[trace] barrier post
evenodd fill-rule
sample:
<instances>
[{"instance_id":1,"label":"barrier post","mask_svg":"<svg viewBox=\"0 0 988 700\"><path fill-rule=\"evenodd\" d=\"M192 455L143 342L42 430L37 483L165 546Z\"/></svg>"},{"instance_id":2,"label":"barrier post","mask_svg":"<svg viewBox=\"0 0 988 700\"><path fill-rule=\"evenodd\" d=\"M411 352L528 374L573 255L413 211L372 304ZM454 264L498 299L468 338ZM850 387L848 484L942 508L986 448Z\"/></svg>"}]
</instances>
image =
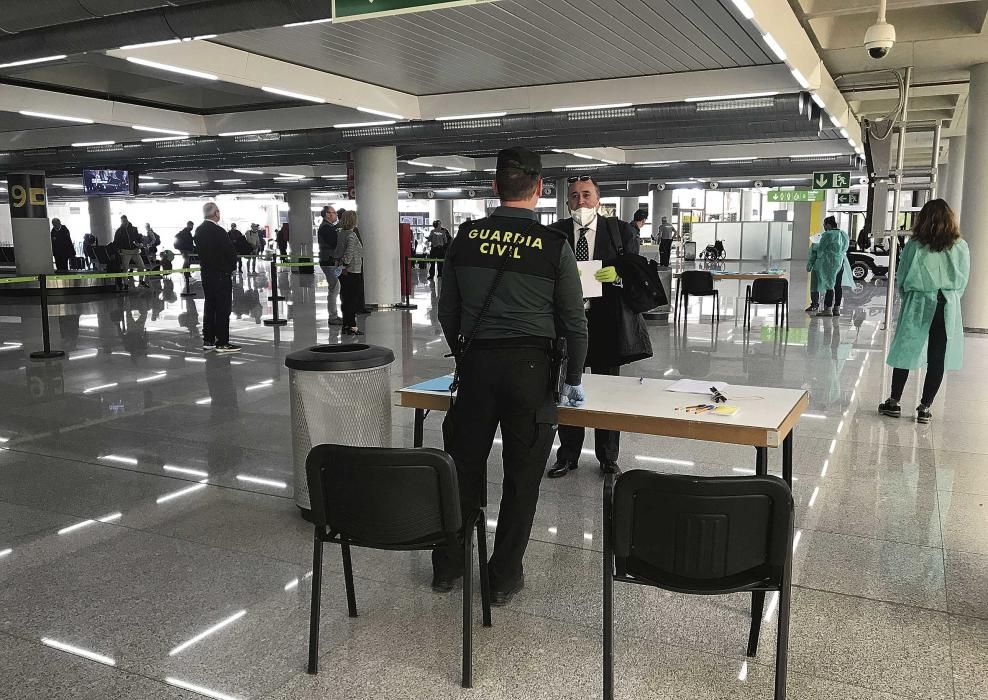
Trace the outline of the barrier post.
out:
<instances>
[{"instance_id":1,"label":"barrier post","mask_svg":"<svg viewBox=\"0 0 988 700\"><path fill-rule=\"evenodd\" d=\"M279 317L279 306L280 302L283 298L278 295L277 266L277 256L273 256L271 262L271 296L268 298L271 300L273 313L272 318L263 320L264 325L269 326L281 326L287 324L287 320Z\"/></svg>"},{"instance_id":2,"label":"barrier post","mask_svg":"<svg viewBox=\"0 0 988 700\"><path fill-rule=\"evenodd\" d=\"M192 276L190 272L183 273L185 282L185 287L184 291L180 293L180 296L185 297L195 297L196 295L191 288L191 280ZM188 268L191 263L191 256L183 256L183 268Z\"/></svg>"},{"instance_id":3,"label":"barrier post","mask_svg":"<svg viewBox=\"0 0 988 700\"><path fill-rule=\"evenodd\" d=\"M403 272L402 270L404 284L402 285L403 289L403 299L401 303L395 305L395 308L406 309L410 310L418 308L416 304L410 303L411 293L411 282L410 275L411 265L410 263L411 259L408 255L403 258Z\"/></svg>"},{"instance_id":4,"label":"barrier post","mask_svg":"<svg viewBox=\"0 0 988 700\"><path fill-rule=\"evenodd\" d=\"M272 284L272 293L268 300L272 302L277 302L284 301L285 297L278 294L277 283L275 279L276 271L276 262L279 255L278 253L272 254L271 266Z\"/></svg>"},{"instance_id":5,"label":"barrier post","mask_svg":"<svg viewBox=\"0 0 988 700\"><path fill-rule=\"evenodd\" d=\"M60 358L65 356L65 352L60 350L52 350L50 346L50 336L48 306L47 274L39 274L38 279L40 289L43 344L43 350L30 353L30 359L53 359Z\"/></svg>"}]
</instances>

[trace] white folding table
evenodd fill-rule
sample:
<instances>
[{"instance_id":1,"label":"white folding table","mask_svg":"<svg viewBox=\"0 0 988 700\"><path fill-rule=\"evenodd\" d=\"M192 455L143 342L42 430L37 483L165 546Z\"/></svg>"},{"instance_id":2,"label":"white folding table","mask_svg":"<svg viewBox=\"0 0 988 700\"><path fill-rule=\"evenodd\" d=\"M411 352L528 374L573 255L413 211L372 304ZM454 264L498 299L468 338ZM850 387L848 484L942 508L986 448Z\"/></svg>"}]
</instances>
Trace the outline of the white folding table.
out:
<instances>
[{"instance_id":1,"label":"white folding table","mask_svg":"<svg viewBox=\"0 0 988 700\"><path fill-rule=\"evenodd\" d=\"M581 408L559 407L558 424L750 446L756 449L756 474L768 474L768 448L782 448L783 477L791 487L794 428L808 405L808 392L801 390L732 385L725 391L730 405L739 407L733 416L685 413L686 406L712 402L709 396L665 391L672 381L660 379L584 374L583 383L587 396L587 403ZM447 411L450 404L450 394L406 387L397 391L398 405L415 409L414 446L422 446L425 417L431 411Z\"/></svg>"}]
</instances>

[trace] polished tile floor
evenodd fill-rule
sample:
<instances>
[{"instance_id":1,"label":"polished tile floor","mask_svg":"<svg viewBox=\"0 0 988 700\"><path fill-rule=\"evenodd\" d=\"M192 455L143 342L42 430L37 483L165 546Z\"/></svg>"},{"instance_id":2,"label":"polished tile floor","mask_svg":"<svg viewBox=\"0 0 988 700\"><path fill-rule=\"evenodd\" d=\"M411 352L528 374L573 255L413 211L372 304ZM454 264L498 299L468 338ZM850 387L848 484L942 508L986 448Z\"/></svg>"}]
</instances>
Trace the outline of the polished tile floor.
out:
<instances>
[{"instance_id":1,"label":"polished tile floor","mask_svg":"<svg viewBox=\"0 0 988 700\"><path fill-rule=\"evenodd\" d=\"M338 330L327 326L324 281L317 276L281 275L290 325L279 329L260 324L270 313L264 274L237 285L233 334L245 351L235 356L202 355L200 334L201 298L182 299L180 279L155 284L151 291L52 305L52 340L68 359L44 363L27 359L41 345L39 312L29 300L0 299L0 691L3 698L416 698L600 698L600 482L592 457L567 478L545 481L526 565L527 587L507 608L495 610L494 628L477 630L474 690L458 688L459 594L432 594L428 555L355 551L359 618L347 619L339 558L328 548L323 603L321 674L304 673L312 534L293 506L287 353L316 343L340 341ZM776 333L767 307L747 335L742 328L743 286L721 282L721 322L712 326L710 300L692 306L685 333L667 325L650 326L656 357L626 369L640 376L714 378L732 383L807 388L812 407L798 428L795 449L797 528L789 687L794 700L985 699L988 687L988 339L968 337L966 368L946 381L932 426L879 418L875 410L888 380L882 359L884 282L869 282L848 296L841 319L805 317L805 273L793 280L793 323L788 335ZM769 698L773 675L774 606L768 607L758 658L744 659L747 597L690 598L637 587L617 586L617 691L621 698ZM418 280L413 311L378 312L365 319L366 341L395 349L394 388L447 371L435 310L436 288ZM621 465L708 474L743 474L753 469L753 449L625 434ZM489 518L497 518L501 456L496 443L491 457ZM393 410L395 444L411 445L411 414ZM441 445L438 418L426 423L426 445ZM919 392L915 380L907 388L909 404Z\"/></svg>"}]
</instances>

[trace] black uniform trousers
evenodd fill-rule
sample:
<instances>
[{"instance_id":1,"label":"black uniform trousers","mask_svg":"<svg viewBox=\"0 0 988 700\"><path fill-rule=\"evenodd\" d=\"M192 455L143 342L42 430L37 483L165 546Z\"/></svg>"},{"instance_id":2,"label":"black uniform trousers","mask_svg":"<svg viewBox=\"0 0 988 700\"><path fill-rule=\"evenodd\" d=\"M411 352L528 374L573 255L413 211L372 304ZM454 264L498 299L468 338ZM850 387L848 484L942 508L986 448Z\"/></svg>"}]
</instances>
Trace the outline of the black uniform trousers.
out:
<instances>
[{"instance_id":1,"label":"black uniform trousers","mask_svg":"<svg viewBox=\"0 0 988 700\"><path fill-rule=\"evenodd\" d=\"M560 446L557 450L556 455L557 461L578 461L581 455L586 430L582 427L566 426L559 426ZM620 431L594 429L595 455L600 463L617 462L619 454ZM620 376L620 366L590 366L591 374L616 376Z\"/></svg>"},{"instance_id":2,"label":"black uniform trousers","mask_svg":"<svg viewBox=\"0 0 988 700\"><path fill-rule=\"evenodd\" d=\"M550 377L549 340L532 338L523 346L518 346L519 338L496 341L475 341L461 367L459 388L455 404L446 416L443 424L444 446L456 462L462 510L465 519L485 501L488 460L496 430L500 425L502 441L503 485L489 572L494 590L504 590L514 585L523 573L522 562L530 536L538 500L540 484L553 441L557 413ZM433 556L437 573L458 573L463 565L461 553L440 550Z\"/></svg>"},{"instance_id":3,"label":"black uniform trousers","mask_svg":"<svg viewBox=\"0 0 988 700\"><path fill-rule=\"evenodd\" d=\"M205 298L204 309L203 329L202 333L204 342L214 341L219 345L229 344L229 325L232 306L232 273L213 271L203 269L200 274Z\"/></svg>"},{"instance_id":4,"label":"black uniform trousers","mask_svg":"<svg viewBox=\"0 0 988 700\"><path fill-rule=\"evenodd\" d=\"M671 253L673 241L672 239L660 239L659 244L660 261L659 263L661 266L668 267L670 263Z\"/></svg>"}]
</instances>

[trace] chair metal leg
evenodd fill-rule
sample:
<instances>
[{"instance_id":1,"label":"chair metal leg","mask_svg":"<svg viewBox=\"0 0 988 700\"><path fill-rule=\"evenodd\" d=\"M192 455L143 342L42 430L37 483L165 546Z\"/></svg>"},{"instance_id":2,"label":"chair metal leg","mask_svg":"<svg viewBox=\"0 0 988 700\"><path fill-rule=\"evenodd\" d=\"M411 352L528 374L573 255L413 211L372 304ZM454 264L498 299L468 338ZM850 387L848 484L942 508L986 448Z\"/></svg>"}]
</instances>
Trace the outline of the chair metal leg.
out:
<instances>
[{"instance_id":1,"label":"chair metal leg","mask_svg":"<svg viewBox=\"0 0 988 700\"><path fill-rule=\"evenodd\" d=\"M605 478L603 516L604 520L603 569L603 700L613 700L614 694L613 624L613 552L611 538L611 508L610 499L612 498L613 476L609 474Z\"/></svg>"},{"instance_id":2,"label":"chair metal leg","mask_svg":"<svg viewBox=\"0 0 988 700\"><path fill-rule=\"evenodd\" d=\"M754 591L752 594L752 600L751 623L747 651L747 656L751 658L756 657L762 618L764 610L765 595L765 591Z\"/></svg>"},{"instance_id":3,"label":"chair metal leg","mask_svg":"<svg viewBox=\"0 0 988 700\"><path fill-rule=\"evenodd\" d=\"M318 659L320 612L322 577L322 566L323 544L320 527L316 525L313 546L313 563L312 590L310 606L310 627L309 634L308 667L307 672L314 675L318 673Z\"/></svg>"},{"instance_id":4,"label":"chair metal leg","mask_svg":"<svg viewBox=\"0 0 988 700\"><path fill-rule=\"evenodd\" d=\"M483 615L483 625L486 627L492 627L491 613L490 592L490 587L487 552L486 531L486 517L482 510L478 517L476 529L478 539L477 544L480 574L480 579Z\"/></svg>"},{"instance_id":5,"label":"chair metal leg","mask_svg":"<svg viewBox=\"0 0 988 700\"><path fill-rule=\"evenodd\" d=\"M350 546L342 543L341 548L342 556L349 617L358 617L356 605L352 566Z\"/></svg>"},{"instance_id":6,"label":"chair metal leg","mask_svg":"<svg viewBox=\"0 0 988 700\"><path fill-rule=\"evenodd\" d=\"M768 460L767 447L759 447L754 448L756 449L756 475L764 476L768 474Z\"/></svg>"},{"instance_id":7,"label":"chair metal leg","mask_svg":"<svg viewBox=\"0 0 988 700\"><path fill-rule=\"evenodd\" d=\"M716 321L719 325L720 318L719 313L719 291L715 291L714 295L715 311L716 317Z\"/></svg>"},{"instance_id":8,"label":"chair metal leg","mask_svg":"<svg viewBox=\"0 0 988 700\"><path fill-rule=\"evenodd\" d=\"M776 657L775 700L785 700L786 696L788 657L788 648L790 613L790 577L787 571L784 584L779 594L778 613L778 628Z\"/></svg>"},{"instance_id":9,"label":"chair metal leg","mask_svg":"<svg viewBox=\"0 0 988 700\"><path fill-rule=\"evenodd\" d=\"M463 629L462 652L462 679L461 684L463 688L472 688L472 677L473 673L472 662L472 590L473 568L472 561L474 534L473 526L469 526L464 529L464 553L463 602L462 621Z\"/></svg>"}]
</instances>

